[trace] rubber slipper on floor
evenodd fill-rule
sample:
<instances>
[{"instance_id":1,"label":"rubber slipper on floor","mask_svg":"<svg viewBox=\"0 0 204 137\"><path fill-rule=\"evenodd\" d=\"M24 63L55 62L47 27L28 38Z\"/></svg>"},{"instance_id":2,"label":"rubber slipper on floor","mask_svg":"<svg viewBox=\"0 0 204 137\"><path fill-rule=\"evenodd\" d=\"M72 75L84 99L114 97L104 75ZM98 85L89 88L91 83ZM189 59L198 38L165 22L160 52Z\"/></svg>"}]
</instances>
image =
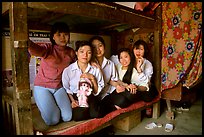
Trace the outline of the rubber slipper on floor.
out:
<instances>
[{"instance_id":1,"label":"rubber slipper on floor","mask_svg":"<svg viewBox=\"0 0 204 137\"><path fill-rule=\"evenodd\" d=\"M156 123L153 122L148 124L144 127L147 129L153 129L157 127Z\"/></svg>"},{"instance_id":2,"label":"rubber slipper on floor","mask_svg":"<svg viewBox=\"0 0 204 137\"><path fill-rule=\"evenodd\" d=\"M38 131L37 130L36 135L43 135L43 133L42 133Z\"/></svg>"},{"instance_id":3,"label":"rubber slipper on floor","mask_svg":"<svg viewBox=\"0 0 204 137\"><path fill-rule=\"evenodd\" d=\"M173 124L167 123L165 127L165 131L167 132L171 132L173 129Z\"/></svg>"},{"instance_id":4,"label":"rubber slipper on floor","mask_svg":"<svg viewBox=\"0 0 204 137\"><path fill-rule=\"evenodd\" d=\"M144 127L147 129L152 129L158 127L156 128L161 128L163 125L161 123L157 123L153 122L148 124Z\"/></svg>"},{"instance_id":5,"label":"rubber slipper on floor","mask_svg":"<svg viewBox=\"0 0 204 137\"><path fill-rule=\"evenodd\" d=\"M157 127L160 128L163 126L161 123L157 123Z\"/></svg>"}]
</instances>

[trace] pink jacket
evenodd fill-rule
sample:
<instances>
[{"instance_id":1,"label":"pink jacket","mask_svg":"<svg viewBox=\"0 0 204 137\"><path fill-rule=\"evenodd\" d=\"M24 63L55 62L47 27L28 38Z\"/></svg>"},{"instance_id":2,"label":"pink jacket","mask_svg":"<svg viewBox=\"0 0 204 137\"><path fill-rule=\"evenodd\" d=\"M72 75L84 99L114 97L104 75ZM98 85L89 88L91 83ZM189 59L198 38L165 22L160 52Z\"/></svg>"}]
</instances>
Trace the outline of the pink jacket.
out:
<instances>
[{"instance_id":1,"label":"pink jacket","mask_svg":"<svg viewBox=\"0 0 204 137\"><path fill-rule=\"evenodd\" d=\"M62 77L62 73L63 71L68 65L76 60L76 56L75 52L72 48L68 47L63 47L56 45L47 44L43 45L38 45L34 43L30 44L30 45L28 50L30 54L41 58L40 66L34 82L35 87L36 86L40 86L48 88L58 88L62 87L62 81L61 83Z\"/></svg>"}]
</instances>

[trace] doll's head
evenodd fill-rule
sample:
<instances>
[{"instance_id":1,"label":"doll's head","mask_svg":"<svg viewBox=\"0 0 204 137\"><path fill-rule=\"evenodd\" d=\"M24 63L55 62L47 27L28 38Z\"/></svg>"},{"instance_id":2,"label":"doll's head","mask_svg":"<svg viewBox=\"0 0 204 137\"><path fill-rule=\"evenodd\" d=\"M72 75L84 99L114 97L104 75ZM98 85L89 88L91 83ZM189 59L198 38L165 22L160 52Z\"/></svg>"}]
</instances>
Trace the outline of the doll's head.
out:
<instances>
[{"instance_id":1,"label":"doll's head","mask_svg":"<svg viewBox=\"0 0 204 137\"><path fill-rule=\"evenodd\" d=\"M92 85L91 81L87 78L80 78L79 85L79 90L88 90L92 89Z\"/></svg>"}]
</instances>

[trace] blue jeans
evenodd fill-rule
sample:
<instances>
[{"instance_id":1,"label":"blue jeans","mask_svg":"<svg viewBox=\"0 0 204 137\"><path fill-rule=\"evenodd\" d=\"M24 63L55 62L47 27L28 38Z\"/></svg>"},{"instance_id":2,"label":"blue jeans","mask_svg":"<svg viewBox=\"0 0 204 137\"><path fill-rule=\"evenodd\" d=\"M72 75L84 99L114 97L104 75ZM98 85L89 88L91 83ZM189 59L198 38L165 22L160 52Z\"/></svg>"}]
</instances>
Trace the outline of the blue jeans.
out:
<instances>
[{"instance_id":1,"label":"blue jeans","mask_svg":"<svg viewBox=\"0 0 204 137\"><path fill-rule=\"evenodd\" d=\"M72 117L72 110L69 98L68 99L68 95L63 87L58 89L45 88L45 87L38 86L34 86L33 90L34 98L43 119L47 125L55 125L60 122L61 117L63 121L70 121Z\"/></svg>"}]
</instances>

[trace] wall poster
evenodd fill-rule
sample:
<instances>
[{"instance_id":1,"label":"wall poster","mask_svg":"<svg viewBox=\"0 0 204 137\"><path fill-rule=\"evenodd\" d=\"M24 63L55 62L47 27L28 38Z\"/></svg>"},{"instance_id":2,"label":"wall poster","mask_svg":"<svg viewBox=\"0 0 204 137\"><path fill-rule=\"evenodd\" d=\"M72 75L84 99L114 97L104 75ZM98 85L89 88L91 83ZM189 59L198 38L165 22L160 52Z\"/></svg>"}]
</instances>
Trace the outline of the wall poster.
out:
<instances>
[{"instance_id":1,"label":"wall poster","mask_svg":"<svg viewBox=\"0 0 204 137\"><path fill-rule=\"evenodd\" d=\"M41 58L40 57L32 56L28 53L28 58L30 58L29 67L29 73L30 87L32 91L34 84L34 80L38 70L38 68L40 65ZM29 33L29 37L34 43L41 44L50 43L49 36L50 35L49 32L42 32L30 31ZM13 86L12 73L12 68L8 67L10 68L3 69L2 72L2 86L5 87L11 87ZM10 51L10 33L9 30L3 30L2 35L2 39L7 39L2 45L8 48L9 48L8 51ZM10 58L11 54L10 56L11 53L6 51L7 56ZM10 61L9 63L11 63Z\"/></svg>"}]
</instances>

